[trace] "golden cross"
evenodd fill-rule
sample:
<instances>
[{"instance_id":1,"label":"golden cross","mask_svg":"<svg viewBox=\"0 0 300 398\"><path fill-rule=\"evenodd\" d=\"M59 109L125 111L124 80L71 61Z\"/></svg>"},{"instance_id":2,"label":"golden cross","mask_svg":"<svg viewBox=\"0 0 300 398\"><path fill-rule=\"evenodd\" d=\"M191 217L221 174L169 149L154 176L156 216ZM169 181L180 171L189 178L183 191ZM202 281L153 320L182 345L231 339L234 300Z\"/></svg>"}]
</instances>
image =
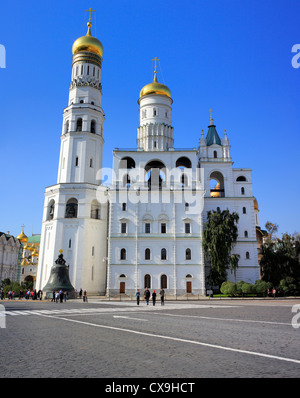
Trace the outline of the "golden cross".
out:
<instances>
[{"instance_id":1,"label":"golden cross","mask_svg":"<svg viewBox=\"0 0 300 398\"><path fill-rule=\"evenodd\" d=\"M24 232L24 227L25 227L24 223L21 227L23 232Z\"/></svg>"},{"instance_id":2,"label":"golden cross","mask_svg":"<svg viewBox=\"0 0 300 398\"><path fill-rule=\"evenodd\" d=\"M153 59L151 60L154 61L155 61L155 69L154 73L156 74L157 72L157 66L156 62L161 60L156 57Z\"/></svg>"},{"instance_id":3,"label":"golden cross","mask_svg":"<svg viewBox=\"0 0 300 398\"><path fill-rule=\"evenodd\" d=\"M209 110L210 114L210 120L212 120L212 114L213 110L211 109Z\"/></svg>"},{"instance_id":4,"label":"golden cross","mask_svg":"<svg viewBox=\"0 0 300 398\"><path fill-rule=\"evenodd\" d=\"M84 11L89 12L90 16L89 14L89 23L91 20L91 12L95 12L97 11L92 9L92 8L88 8L90 9Z\"/></svg>"}]
</instances>

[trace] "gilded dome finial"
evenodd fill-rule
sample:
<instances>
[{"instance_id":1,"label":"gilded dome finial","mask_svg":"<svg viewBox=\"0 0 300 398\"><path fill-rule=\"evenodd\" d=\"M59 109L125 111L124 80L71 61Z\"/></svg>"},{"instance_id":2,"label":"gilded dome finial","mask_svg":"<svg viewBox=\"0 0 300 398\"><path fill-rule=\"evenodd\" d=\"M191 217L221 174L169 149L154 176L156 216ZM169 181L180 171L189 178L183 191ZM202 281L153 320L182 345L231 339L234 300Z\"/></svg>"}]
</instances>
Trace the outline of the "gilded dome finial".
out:
<instances>
[{"instance_id":1,"label":"gilded dome finial","mask_svg":"<svg viewBox=\"0 0 300 398\"><path fill-rule=\"evenodd\" d=\"M156 56L153 60L152 58L152 61L155 61L154 77L154 81L158 82L157 81L157 61L160 61L160 58L159 60Z\"/></svg>"},{"instance_id":2,"label":"gilded dome finial","mask_svg":"<svg viewBox=\"0 0 300 398\"><path fill-rule=\"evenodd\" d=\"M91 34L91 25L92 27L91 18L91 14L92 12L96 12L96 10L94 10L91 8L87 9L89 10L85 10L85 12L89 12L89 20L87 24L88 28L87 34L85 35L89 36L93 36Z\"/></svg>"},{"instance_id":3,"label":"gilded dome finial","mask_svg":"<svg viewBox=\"0 0 300 398\"><path fill-rule=\"evenodd\" d=\"M210 125L214 125L214 121L212 117L212 114L213 110L211 109L209 110L210 114Z\"/></svg>"}]
</instances>

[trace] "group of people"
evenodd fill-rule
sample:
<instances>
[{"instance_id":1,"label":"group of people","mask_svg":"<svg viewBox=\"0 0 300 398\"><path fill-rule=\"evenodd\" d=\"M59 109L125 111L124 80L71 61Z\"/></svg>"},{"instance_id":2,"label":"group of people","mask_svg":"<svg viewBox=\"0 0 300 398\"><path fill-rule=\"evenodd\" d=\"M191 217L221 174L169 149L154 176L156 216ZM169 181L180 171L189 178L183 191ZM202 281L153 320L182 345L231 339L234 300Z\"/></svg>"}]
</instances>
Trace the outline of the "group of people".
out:
<instances>
[{"instance_id":1,"label":"group of people","mask_svg":"<svg viewBox=\"0 0 300 398\"><path fill-rule=\"evenodd\" d=\"M58 291L53 291L52 293L52 297L51 302L56 302L57 304L58 300L60 303L66 302L68 298L68 292L61 289Z\"/></svg>"},{"instance_id":2,"label":"group of people","mask_svg":"<svg viewBox=\"0 0 300 398\"><path fill-rule=\"evenodd\" d=\"M156 297L157 295L154 289L151 296L151 292L150 291L147 287L144 292L144 300L145 300L147 305L149 305L150 297L151 297L153 305L154 307L156 303ZM161 289L159 293L160 295L161 305L164 305L165 295L164 289ZM136 294L137 306L138 304L139 306L141 293L140 292L138 288Z\"/></svg>"},{"instance_id":3,"label":"group of people","mask_svg":"<svg viewBox=\"0 0 300 398\"><path fill-rule=\"evenodd\" d=\"M43 293L40 289L37 293L36 288L35 290L31 290L29 289L24 292L23 290L20 290L18 294L17 292L18 299L20 300L24 298L27 300L31 299L34 300L42 300L43 294ZM9 290L7 294L8 301L9 300L14 300L15 298L15 293L13 290ZM0 299L3 300L4 300L5 296L3 289L0 292Z\"/></svg>"}]
</instances>

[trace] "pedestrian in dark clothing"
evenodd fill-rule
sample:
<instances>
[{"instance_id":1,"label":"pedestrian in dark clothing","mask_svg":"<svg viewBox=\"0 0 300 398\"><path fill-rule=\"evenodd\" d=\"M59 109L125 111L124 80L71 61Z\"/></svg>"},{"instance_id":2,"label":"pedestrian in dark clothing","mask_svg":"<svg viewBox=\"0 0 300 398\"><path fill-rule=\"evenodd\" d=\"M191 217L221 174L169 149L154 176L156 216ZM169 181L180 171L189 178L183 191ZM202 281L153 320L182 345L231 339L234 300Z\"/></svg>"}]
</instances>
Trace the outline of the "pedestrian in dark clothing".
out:
<instances>
[{"instance_id":1,"label":"pedestrian in dark clothing","mask_svg":"<svg viewBox=\"0 0 300 398\"><path fill-rule=\"evenodd\" d=\"M164 305L164 296L165 294L164 289L161 289L160 291L161 305Z\"/></svg>"},{"instance_id":2,"label":"pedestrian in dark clothing","mask_svg":"<svg viewBox=\"0 0 300 398\"><path fill-rule=\"evenodd\" d=\"M156 300L156 293L154 289L152 295L153 306L155 306Z\"/></svg>"},{"instance_id":3,"label":"pedestrian in dark clothing","mask_svg":"<svg viewBox=\"0 0 300 398\"><path fill-rule=\"evenodd\" d=\"M147 287L144 293L144 297L146 301L147 305L149 305L150 293L150 291L148 289Z\"/></svg>"},{"instance_id":4,"label":"pedestrian in dark clothing","mask_svg":"<svg viewBox=\"0 0 300 398\"><path fill-rule=\"evenodd\" d=\"M87 294L86 289L83 293L83 301L86 302L88 301L87 296Z\"/></svg>"},{"instance_id":5,"label":"pedestrian in dark clothing","mask_svg":"<svg viewBox=\"0 0 300 398\"><path fill-rule=\"evenodd\" d=\"M54 290L52 294L52 298L51 302L55 302L55 298L56 294Z\"/></svg>"},{"instance_id":6,"label":"pedestrian in dark clothing","mask_svg":"<svg viewBox=\"0 0 300 398\"><path fill-rule=\"evenodd\" d=\"M137 305L139 305L140 301L140 292L138 288L136 294Z\"/></svg>"}]
</instances>

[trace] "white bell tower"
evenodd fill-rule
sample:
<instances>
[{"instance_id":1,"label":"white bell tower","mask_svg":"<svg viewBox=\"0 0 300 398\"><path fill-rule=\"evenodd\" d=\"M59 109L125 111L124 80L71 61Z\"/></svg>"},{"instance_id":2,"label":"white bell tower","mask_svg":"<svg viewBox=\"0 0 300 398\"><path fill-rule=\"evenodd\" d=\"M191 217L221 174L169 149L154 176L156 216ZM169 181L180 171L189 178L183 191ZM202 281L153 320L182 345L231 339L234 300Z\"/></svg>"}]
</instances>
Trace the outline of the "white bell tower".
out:
<instances>
[{"instance_id":1,"label":"white bell tower","mask_svg":"<svg viewBox=\"0 0 300 398\"><path fill-rule=\"evenodd\" d=\"M140 106L139 110L140 118L139 116L140 122L137 131L138 135L137 140L137 147L145 151L166 151L174 145L172 121L172 110L171 106L173 102L170 91L168 87L158 82L157 77L157 69L156 62L160 60L154 57L155 64L154 79L152 83L148 84L142 88L138 102Z\"/></svg>"},{"instance_id":2,"label":"white bell tower","mask_svg":"<svg viewBox=\"0 0 300 398\"><path fill-rule=\"evenodd\" d=\"M101 106L102 93L101 78L103 47L100 41L91 35L91 16L88 23L87 34L77 39L72 46L73 57L72 70L68 107L64 110L57 184L46 189L38 271L36 285L38 289L43 289L48 280L51 268L56 260L61 249L69 269L71 283L77 291L81 288L89 293L101 294L105 292L106 268L106 261L107 204L104 198L105 188L101 186L101 177L103 146L104 142L103 137L104 113Z\"/></svg>"}]
</instances>

